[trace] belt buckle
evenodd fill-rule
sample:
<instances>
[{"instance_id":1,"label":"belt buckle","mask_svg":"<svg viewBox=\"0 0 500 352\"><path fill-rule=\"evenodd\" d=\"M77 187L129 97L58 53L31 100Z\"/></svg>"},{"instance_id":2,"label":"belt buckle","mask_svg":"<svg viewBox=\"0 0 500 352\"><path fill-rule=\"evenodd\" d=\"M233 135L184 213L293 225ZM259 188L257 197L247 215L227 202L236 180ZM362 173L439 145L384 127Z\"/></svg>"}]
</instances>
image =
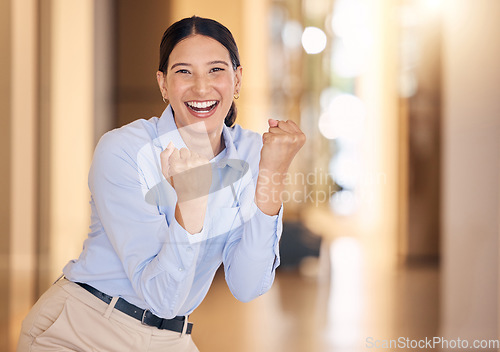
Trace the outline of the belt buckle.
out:
<instances>
[{"instance_id":1,"label":"belt buckle","mask_svg":"<svg viewBox=\"0 0 500 352\"><path fill-rule=\"evenodd\" d=\"M144 320L146 316L146 314L149 310L150 309L145 309L143 312L141 320L141 324L144 325L148 325L148 324L144 322Z\"/></svg>"}]
</instances>

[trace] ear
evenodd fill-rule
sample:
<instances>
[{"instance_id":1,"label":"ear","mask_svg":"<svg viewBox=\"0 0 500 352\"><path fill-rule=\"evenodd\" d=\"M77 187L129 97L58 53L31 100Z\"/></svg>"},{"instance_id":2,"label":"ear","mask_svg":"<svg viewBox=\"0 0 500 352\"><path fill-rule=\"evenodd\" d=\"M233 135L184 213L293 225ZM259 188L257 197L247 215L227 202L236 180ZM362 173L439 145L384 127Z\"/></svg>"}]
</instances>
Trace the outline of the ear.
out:
<instances>
[{"instance_id":1,"label":"ear","mask_svg":"<svg viewBox=\"0 0 500 352\"><path fill-rule=\"evenodd\" d=\"M242 79L242 71L243 69L241 65L237 67L237 68L235 71L235 85L234 92L235 94L240 92Z\"/></svg>"},{"instance_id":2,"label":"ear","mask_svg":"<svg viewBox=\"0 0 500 352\"><path fill-rule=\"evenodd\" d=\"M166 77L164 73L160 71L157 71L156 76L159 88L164 99L167 100L168 100L168 93L166 85Z\"/></svg>"}]
</instances>

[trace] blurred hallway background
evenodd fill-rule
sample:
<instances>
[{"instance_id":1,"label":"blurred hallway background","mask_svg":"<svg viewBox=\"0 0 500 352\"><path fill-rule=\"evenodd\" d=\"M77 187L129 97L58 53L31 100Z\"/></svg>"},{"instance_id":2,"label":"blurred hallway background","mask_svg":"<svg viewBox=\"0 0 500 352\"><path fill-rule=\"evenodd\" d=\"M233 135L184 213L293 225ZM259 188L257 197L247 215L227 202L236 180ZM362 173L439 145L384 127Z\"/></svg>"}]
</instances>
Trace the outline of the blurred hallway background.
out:
<instances>
[{"instance_id":1,"label":"blurred hallway background","mask_svg":"<svg viewBox=\"0 0 500 352\"><path fill-rule=\"evenodd\" d=\"M292 166L285 205L283 238L281 244L282 263L271 291L248 304L239 303L230 295L222 275L218 275L205 301L190 318L195 324L193 338L201 351L370 351L370 342L403 337L413 339L486 340L500 338L499 241L500 217L500 0L144 0L0 0L0 161L3 166L0 185L0 309L0 351L14 351L22 320L38 297L56 280L67 261L78 256L88 230L90 212L87 176L95 144L103 133L139 118L159 116L165 107L156 84L159 42L165 29L176 20L194 15L217 19L231 30L239 46L244 76L236 123L262 133L269 117L296 120L309 139ZM483 348L450 348L456 351L497 351L500 345Z\"/></svg>"}]
</instances>

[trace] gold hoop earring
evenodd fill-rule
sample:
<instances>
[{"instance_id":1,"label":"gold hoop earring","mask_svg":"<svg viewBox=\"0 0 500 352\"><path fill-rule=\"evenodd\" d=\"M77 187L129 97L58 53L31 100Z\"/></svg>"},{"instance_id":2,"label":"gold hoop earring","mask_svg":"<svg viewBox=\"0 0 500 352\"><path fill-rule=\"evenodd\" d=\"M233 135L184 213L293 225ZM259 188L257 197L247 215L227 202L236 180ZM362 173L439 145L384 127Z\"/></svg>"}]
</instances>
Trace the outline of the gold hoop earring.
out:
<instances>
[{"instance_id":1,"label":"gold hoop earring","mask_svg":"<svg viewBox=\"0 0 500 352\"><path fill-rule=\"evenodd\" d=\"M236 101L240 96L238 92L235 94L233 95L235 96L233 96Z\"/></svg>"}]
</instances>

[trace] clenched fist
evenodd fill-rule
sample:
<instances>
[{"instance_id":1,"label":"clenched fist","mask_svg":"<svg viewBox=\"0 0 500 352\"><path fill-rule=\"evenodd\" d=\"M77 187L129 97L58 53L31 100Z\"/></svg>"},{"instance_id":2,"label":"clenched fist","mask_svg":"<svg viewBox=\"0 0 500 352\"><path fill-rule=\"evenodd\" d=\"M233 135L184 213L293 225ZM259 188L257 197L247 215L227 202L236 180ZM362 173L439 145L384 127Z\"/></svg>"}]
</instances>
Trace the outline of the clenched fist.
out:
<instances>
[{"instance_id":1,"label":"clenched fist","mask_svg":"<svg viewBox=\"0 0 500 352\"><path fill-rule=\"evenodd\" d=\"M305 135L295 123L291 120L285 121L280 121L272 119L269 119L269 128L268 132L264 133L262 138L263 142L263 146L261 152L261 158L259 168L283 174L287 172L290 165L294 157L304 144L306 139Z\"/></svg>"},{"instance_id":2,"label":"clenched fist","mask_svg":"<svg viewBox=\"0 0 500 352\"><path fill-rule=\"evenodd\" d=\"M163 175L175 190L178 198L178 203L196 199L208 195L212 180L212 169L209 160L195 152L186 148L176 149L171 142L160 155L162 171Z\"/></svg>"},{"instance_id":3,"label":"clenched fist","mask_svg":"<svg viewBox=\"0 0 500 352\"><path fill-rule=\"evenodd\" d=\"M256 204L262 212L268 215L275 215L279 212L282 201L281 197L284 190L284 180L289 167L294 157L304 144L306 139L305 135L293 121L281 121L269 119L269 131L262 135L263 145L261 152L261 159L259 165L259 176L257 182L255 198Z\"/></svg>"}]
</instances>

